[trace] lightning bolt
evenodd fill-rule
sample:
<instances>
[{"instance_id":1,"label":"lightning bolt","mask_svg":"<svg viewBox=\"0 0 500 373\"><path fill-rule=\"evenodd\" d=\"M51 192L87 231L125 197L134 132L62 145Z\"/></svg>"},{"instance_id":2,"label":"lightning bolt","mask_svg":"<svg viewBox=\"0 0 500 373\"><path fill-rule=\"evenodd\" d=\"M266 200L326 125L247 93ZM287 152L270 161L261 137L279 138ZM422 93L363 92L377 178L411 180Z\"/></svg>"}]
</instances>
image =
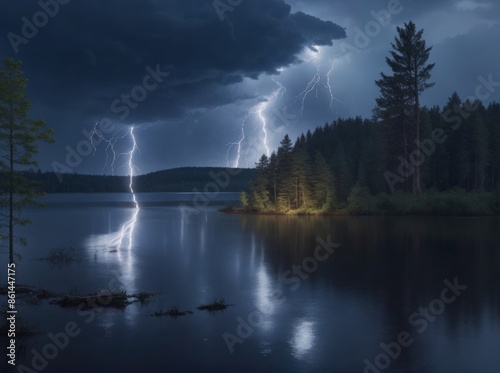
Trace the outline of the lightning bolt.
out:
<instances>
[{"instance_id":1,"label":"lightning bolt","mask_svg":"<svg viewBox=\"0 0 500 373\"><path fill-rule=\"evenodd\" d=\"M269 156L270 152L268 134L268 121L266 117L265 112L270 104L274 102L278 97L283 96L287 90L282 83L275 79L272 79L278 87L272 93L266 100L257 105L247 112L241 124L241 136L238 141L228 144L228 148L226 156L226 166L230 164L229 158L233 147L236 147L236 158L233 164L235 168L239 167L242 153L242 146L246 138L245 127L250 116L255 116L257 120L257 126L259 126L260 130L263 135L262 146L265 150L266 155ZM245 158L246 163L248 164L248 155L255 141L253 139L249 144L246 151Z\"/></svg>"},{"instance_id":2,"label":"lightning bolt","mask_svg":"<svg viewBox=\"0 0 500 373\"><path fill-rule=\"evenodd\" d=\"M330 98L329 109L336 111L338 117L339 112L338 108L334 106L336 102L346 105L350 103L342 101L335 96L332 84L332 77L335 67L334 59L329 59L330 63L328 71L325 73L322 72L322 65L320 62L316 67L316 71L311 80L307 84L304 90L296 96L295 101L287 108L294 108L300 100L300 106L297 112L297 118L302 117L306 105L306 101L311 92L315 90L317 99L319 94L318 89L320 85L326 88ZM317 47L313 47L311 50L315 54L305 62L309 62L318 57L322 50Z\"/></svg>"},{"instance_id":3,"label":"lightning bolt","mask_svg":"<svg viewBox=\"0 0 500 373\"><path fill-rule=\"evenodd\" d=\"M119 253L125 240L127 241L129 251L132 248L133 236L134 231L140 209L134 190L134 172L136 168L134 165L134 159L135 153L139 150L134 132L134 127L127 128L125 127L114 133L110 138L106 138L97 128L98 123L96 123L91 134L90 140L94 150L94 156L97 150L97 146L102 142L107 144L105 149L106 159L102 172L104 172L109 162L113 175L116 162L122 157L128 158L126 162L117 169L128 167L129 182L128 187L131 195L134 208L131 218L122 225L118 232L114 234L107 244L107 247L116 247ZM127 137L131 137L132 145L129 151L117 154L116 145L118 141ZM112 158L110 163L110 156Z\"/></svg>"},{"instance_id":4,"label":"lightning bolt","mask_svg":"<svg viewBox=\"0 0 500 373\"><path fill-rule=\"evenodd\" d=\"M330 97L330 107L333 111L334 109L334 102L336 101L344 105L349 105L349 112L350 110L350 104L337 98L334 94L331 82L331 77L333 73L335 67L335 63L333 59L330 59L330 68L326 75L326 83L325 87L326 87L329 93ZM335 108L337 116L339 115L339 111L337 107L336 110Z\"/></svg>"},{"instance_id":5,"label":"lightning bolt","mask_svg":"<svg viewBox=\"0 0 500 373\"><path fill-rule=\"evenodd\" d=\"M249 117L252 113L253 112L248 112L242 121L241 126L241 137L239 141L228 144L229 146L227 151L226 160L226 166L229 167L229 158L232 147L236 146L237 150L237 155L233 165L234 168L238 168L239 166L240 159L241 155L241 148L242 144L245 139L245 130L246 122Z\"/></svg>"},{"instance_id":6,"label":"lightning bolt","mask_svg":"<svg viewBox=\"0 0 500 373\"><path fill-rule=\"evenodd\" d=\"M331 64L330 70L328 71L327 76L327 81L326 86L330 95L330 108L333 108L333 105L335 98L331 84L331 75L333 72L334 68L334 64L333 60L330 60Z\"/></svg>"},{"instance_id":7,"label":"lightning bolt","mask_svg":"<svg viewBox=\"0 0 500 373\"><path fill-rule=\"evenodd\" d=\"M269 125L270 119L267 113L271 106L278 102L278 98L283 96L287 91L286 87L279 81L272 78L277 87L266 99L253 107L247 113L241 123L241 135L238 140L228 145L226 157L226 166L230 164L231 151L236 147L236 158L232 164L235 167L239 167L241 162L244 145L247 146L245 158L247 165L249 156L251 150L255 149L254 144L258 139L260 142L260 149L264 149L267 156L270 156L270 146L269 144L271 127ZM281 110L273 109L275 119L279 120L287 127L290 119L297 120L303 116L306 106L308 98L314 90L317 99L320 94L320 88L327 90L329 97L329 108L339 116L339 110L335 103L337 102L346 105L350 103L342 101L335 96L333 86L333 75L335 67L334 59L330 59L330 64L327 70L320 61L314 63L316 67L314 74L303 90L295 98L292 104L282 106ZM304 61L308 63L314 60L318 60L322 52L322 48L312 45L308 50ZM255 132L260 134L259 138L254 135L248 134L248 123L251 116L253 119L252 124L256 126ZM278 67L277 71L281 73L286 69Z\"/></svg>"},{"instance_id":8,"label":"lightning bolt","mask_svg":"<svg viewBox=\"0 0 500 373\"><path fill-rule=\"evenodd\" d=\"M317 70L315 74L311 80L306 86L306 87L300 94L296 96L296 101L301 97L302 97L301 102L301 106L298 112L298 117L302 116L305 107L305 103L308 96L314 89L316 89L321 80L321 73L320 71L321 65L317 65Z\"/></svg>"},{"instance_id":9,"label":"lightning bolt","mask_svg":"<svg viewBox=\"0 0 500 373\"><path fill-rule=\"evenodd\" d=\"M261 126L261 130L263 135L262 144L265 150L266 156L269 157L270 155L270 151L268 141L268 134L267 119L265 115L265 112L270 104L274 102L278 97L283 95L286 91L286 89L278 80L272 79L279 87L268 97L266 101L262 102L258 107L257 112L258 118Z\"/></svg>"},{"instance_id":10,"label":"lightning bolt","mask_svg":"<svg viewBox=\"0 0 500 373\"><path fill-rule=\"evenodd\" d=\"M253 147L258 137L258 132L260 128L257 126L255 126L252 137L250 137L251 141L250 139L246 152L245 157L245 163L248 167L249 161L250 150L254 148Z\"/></svg>"},{"instance_id":11,"label":"lightning bolt","mask_svg":"<svg viewBox=\"0 0 500 373\"><path fill-rule=\"evenodd\" d=\"M132 147L130 151L120 155L128 156L129 182L129 190L132 196L132 200L134 205L134 211L131 218L126 222L122 226L120 230L114 238L110 241L109 246L111 247L116 246L118 250L121 248L124 239L127 237L128 243L128 250L131 250L132 246L134 229L137 221L137 217L140 210L134 191L133 183L134 175L134 154L138 149L136 139L134 133L134 127L131 127L129 133L132 140Z\"/></svg>"},{"instance_id":12,"label":"lightning bolt","mask_svg":"<svg viewBox=\"0 0 500 373\"><path fill-rule=\"evenodd\" d=\"M265 118L264 113L264 112L267 108L269 101L266 101L261 104L257 112L259 118L262 126L262 132L264 135L263 141L263 145L266 151L266 156L268 156L269 158L270 152L268 144L267 121L266 116Z\"/></svg>"},{"instance_id":13,"label":"lightning bolt","mask_svg":"<svg viewBox=\"0 0 500 373\"><path fill-rule=\"evenodd\" d=\"M117 156L115 148L117 141L123 139L129 135L125 128L123 128L112 135L109 139L105 138L103 134L97 129L98 123L97 121L91 133L90 140L92 146L94 150L93 155L95 156L96 150L97 152L97 147L101 142L105 142L107 144L105 150L106 160L101 173L104 174L107 166L109 162L110 151L112 155L112 161L110 165L112 175L114 175L114 166L120 155ZM99 139L99 143L94 142Z\"/></svg>"}]
</instances>

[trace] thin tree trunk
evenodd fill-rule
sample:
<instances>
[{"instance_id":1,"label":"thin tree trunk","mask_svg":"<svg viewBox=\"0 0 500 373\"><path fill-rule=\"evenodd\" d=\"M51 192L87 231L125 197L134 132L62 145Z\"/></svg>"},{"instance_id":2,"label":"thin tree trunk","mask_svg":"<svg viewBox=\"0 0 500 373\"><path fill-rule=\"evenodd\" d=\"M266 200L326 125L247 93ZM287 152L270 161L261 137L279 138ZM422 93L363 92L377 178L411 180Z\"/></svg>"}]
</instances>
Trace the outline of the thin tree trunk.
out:
<instances>
[{"instance_id":1,"label":"thin tree trunk","mask_svg":"<svg viewBox=\"0 0 500 373\"><path fill-rule=\"evenodd\" d=\"M299 190L298 192L299 187L299 183L298 174L296 177L296 206L297 210L299 207Z\"/></svg>"},{"instance_id":2,"label":"thin tree trunk","mask_svg":"<svg viewBox=\"0 0 500 373\"><path fill-rule=\"evenodd\" d=\"M406 119L406 117L403 123L403 137L404 155L404 159L407 160L408 160L408 153L407 149L408 143L407 137L408 139L407 128L408 123ZM407 177L405 178L406 188L406 192L408 192L410 191L409 182L409 178Z\"/></svg>"},{"instance_id":3,"label":"thin tree trunk","mask_svg":"<svg viewBox=\"0 0 500 373\"><path fill-rule=\"evenodd\" d=\"M275 209L277 206L277 194L276 177L276 171L274 171L273 177L273 181L274 197L274 201Z\"/></svg>"},{"instance_id":4,"label":"thin tree trunk","mask_svg":"<svg viewBox=\"0 0 500 373\"><path fill-rule=\"evenodd\" d=\"M10 162L9 169L10 173L9 192L9 263L14 263L14 207L14 152L13 129L13 119L11 119L9 140ZM12 103L11 105L11 116L12 114Z\"/></svg>"},{"instance_id":5,"label":"thin tree trunk","mask_svg":"<svg viewBox=\"0 0 500 373\"><path fill-rule=\"evenodd\" d=\"M418 162L415 166L414 187L414 196L419 196L422 194L421 189L421 184L420 165L421 157L422 157L420 149L420 117L419 104L419 100L418 85L415 88L415 107L416 129L416 138L417 146Z\"/></svg>"}]
</instances>

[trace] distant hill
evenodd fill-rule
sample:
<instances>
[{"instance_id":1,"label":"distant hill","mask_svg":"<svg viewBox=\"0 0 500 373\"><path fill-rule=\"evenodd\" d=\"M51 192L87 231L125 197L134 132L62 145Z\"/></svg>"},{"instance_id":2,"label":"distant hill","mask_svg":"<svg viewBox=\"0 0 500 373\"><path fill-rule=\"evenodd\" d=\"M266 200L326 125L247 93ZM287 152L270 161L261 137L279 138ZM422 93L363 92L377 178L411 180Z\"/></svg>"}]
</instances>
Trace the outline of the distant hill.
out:
<instances>
[{"instance_id":1,"label":"distant hill","mask_svg":"<svg viewBox=\"0 0 500 373\"><path fill-rule=\"evenodd\" d=\"M248 189L248 184L256 175L256 169L229 169L221 167L184 167L154 172L134 177L134 191L139 192L184 192L203 191L207 187L210 194L217 185L220 192L237 192ZM37 180L43 183L45 193L86 193L129 192L129 178L125 176L108 176L73 174L62 174L62 183L54 172L37 172L25 172L31 180ZM227 170L230 170L236 176L230 176Z\"/></svg>"}]
</instances>

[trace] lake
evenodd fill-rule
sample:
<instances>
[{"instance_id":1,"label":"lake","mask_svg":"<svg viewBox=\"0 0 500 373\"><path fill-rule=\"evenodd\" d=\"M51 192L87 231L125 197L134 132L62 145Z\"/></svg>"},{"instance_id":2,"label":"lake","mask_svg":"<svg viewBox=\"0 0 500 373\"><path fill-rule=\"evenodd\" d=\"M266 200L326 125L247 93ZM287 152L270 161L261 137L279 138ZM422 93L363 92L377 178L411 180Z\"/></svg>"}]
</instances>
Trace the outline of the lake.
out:
<instances>
[{"instance_id":1,"label":"lake","mask_svg":"<svg viewBox=\"0 0 500 373\"><path fill-rule=\"evenodd\" d=\"M29 245L18 250L22 257L17 263L17 282L65 293L93 293L110 288L125 289L128 293L147 292L157 293L148 304L134 303L123 309L102 308L87 311L61 308L44 301L39 305L18 299L18 321L37 330L40 334L24 340L25 348L17 363L31 369L26 372L213 372L416 372L499 372L500 361L500 218L277 216L225 214L218 211L219 207L238 199L238 193L220 193L208 202L193 200L194 194L137 194L140 208L135 210L128 194L47 195L45 208L25 210L34 223L17 231L28 239ZM54 249L73 247L79 260L63 266L38 260ZM195 307L222 297L232 306L220 312L199 311ZM176 306L193 314L175 318L149 316L157 311ZM7 274L7 255L2 254L0 263L3 284ZM74 336L62 336L69 324ZM50 348L57 336L62 347ZM3 309L7 298L2 295Z\"/></svg>"}]
</instances>

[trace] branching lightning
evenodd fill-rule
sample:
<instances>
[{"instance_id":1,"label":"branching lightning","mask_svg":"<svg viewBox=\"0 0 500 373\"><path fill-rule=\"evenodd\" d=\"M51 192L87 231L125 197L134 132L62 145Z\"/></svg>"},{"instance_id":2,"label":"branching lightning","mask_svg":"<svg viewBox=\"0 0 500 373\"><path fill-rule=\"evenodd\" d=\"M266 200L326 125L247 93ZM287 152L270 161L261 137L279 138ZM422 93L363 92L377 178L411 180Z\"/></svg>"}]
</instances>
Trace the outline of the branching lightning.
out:
<instances>
[{"instance_id":1,"label":"branching lightning","mask_svg":"<svg viewBox=\"0 0 500 373\"><path fill-rule=\"evenodd\" d=\"M94 148L94 156L97 149L97 145L94 141L94 135L99 139L107 144L105 149L106 159L103 169L103 173L108 164L110 156L113 156L110 165L113 175L115 163L122 157L126 157L127 161L118 168L128 167L129 181L129 191L132 196L132 201L134 206L134 210L130 219L123 224L119 230L108 243L108 247L115 247L119 252L125 239L127 239L129 251L132 248L133 236L134 231L140 209L134 190L134 172L136 168L134 165L134 154L139 150L134 133L134 127L131 127L127 132L127 128L124 128L116 132L107 140L97 129L97 122L93 130L91 138L91 143ZM130 151L117 154L115 146L118 140L126 138L128 135L133 143Z\"/></svg>"},{"instance_id":2,"label":"branching lightning","mask_svg":"<svg viewBox=\"0 0 500 373\"><path fill-rule=\"evenodd\" d=\"M336 111L337 116L339 114L339 110L335 106L335 102L347 105L350 103L342 101L335 96L332 81L332 77L335 67L334 59L330 59L329 69L326 73L322 72L322 64L318 63L316 66L316 72L308 83L303 91L295 97L293 104L288 107L290 109L296 106L300 101L300 107L296 110L295 110L297 118L300 118L304 112L307 98L314 89L316 92L316 96L318 99L318 89L321 85L327 90L330 99L329 104L329 109ZM315 59L319 58L321 51L320 47L312 47L310 53L314 53L313 56L306 60L306 62L310 62Z\"/></svg>"},{"instance_id":3,"label":"branching lightning","mask_svg":"<svg viewBox=\"0 0 500 373\"><path fill-rule=\"evenodd\" d=\"M226 158L226 164L228 167L230 163L229 159L232 147L236 147L236 157L232 167L238 168L240 165L243 143L247 140L245 129L248 120L251 116L255 116L257 121L257 126L259 126L262 137L262 147L265 151L266 155L269 156L270 152L268 134L268 120L266 117L265 112L270 104L274 102L278 97L282 96L287 90L282 83L275 79L272 79L278 87L266 100L258 104L247 113L243 119L241 125L241 136L238 141L228 144L228 148ZM247 161L249 152L255 140L253 138L249 143L245 157Z\"/></svg>"},{"instance_id":4,"label":"branching lightning","mask_svg":"<svg viewBox=\"0 0 500 373\"><path fill-rule=\"evenodd\" d=\"M239 141L228 144L229 146L227 151L226 160L226 164L228 168L229 166L229 158L231 149L235 146L236 146L237 150L237 155L233 165L234 169L235 168L239 167L239 165L241 154L241 150L242 144L245 140L245 130L246 122L249 117L252 113L253 112L248 112L242 121L241 126L241 137Z\"/></svg>"},{"instance_id":5,"label":"branching lightning","mask_svg":"<svg viewBox=\"0 0 500 373\"><path fill-rule=\"evenodd\" d=\"M138 214L140 209L134 191L133 183L134 173L134 163L133 165L135 151L138 149L136 140L134 134L134 127L131 127L129 133L132 140L132 149L126 153L122 153L122 155L128 155L129 181L129 189L132 196L134 207L134 211L131 218L125 223L122 226L116 237L111 240L110 246L115 246L116 244L118 251L121 247L124 239L126 236L128 239L128 248L130 251L132 247L133 235L134 230L136 223Z\"/></svg>"},{"instance_id":6,"label":"branching lightning","mask_svg":"<svg viewBox=\"0 0 500 373\"><path fill-rule=\"evenodd\" d=\"M240 167L242 162L242 151L246 147L244 161L248 166L248 162L250 151L258 148L254 144L258 141L259 143L258 149L263 150L268 157L270 154L270 143L271 139L270 132L274 128L270 125L272 120L279 121L285 126L289 125L292 121L296 121L303 116L309 97L314 90L317 99L324 88L328 94L329 101L328 105L329 109L335 112L339 116L339 111L336 102L346 105L350 103L342 101L335 96L333 86L333 75L335 68L334 58L329 60L329 65L325 67L321 48L313 45L309 47L304 62L311 64L316 67L314 74L305 86L305 88L296 96L291 105L281 105L280 109L271 107L279 102L278 98L282 97L287 92L287 88L279 81L272 78L273 82L278 86L267 98L250 109L241 122L241 135L238 140L232 143L228 144L226 159L226 164L229 168L231 155L236 148L235 160L232 163L232 167ZM251 124L256 128L255 133L258 135L253 135L247 131L250 124L250 118L252 118ZM286 68L278 68L277 71L282 74ZM271 112L275 117L271 119L269 112Z\"/></svg>"},{"instance_id":7,"label":"branching lightning","mask_svg":"<svg viewBox=\"0 0 500 373\"><path fill-rule=\"evenodd\" d=\"M302 96L301 102L301 106L297 114L299 117L302 116L305 107L305 103L309 93L316 89L321 80L321 73L320 71L321 65L317 65L317 70L315 74L311 80L306 86L306 87L300 94L296 96L296 100L300 99Z\"/></svg>"},{"instance_id":8,"label":"branching lightning","mask_svg":"<svg viewBox=\"0 0 500 373\"><path fill-rule=\"evenodd\" d=\"M110 152L112 156L112 161L110 165L112 175L114 175L114 166L119 157L116 153L115 146L118 140L124 139L125 137L129 136L129 132L126 131L126 128L116 132L107 140L102 133L97 129L98 123L96 121L90 138L91 144L94 150L93 154L95 155L98 146L101 142L105 142L107 144L105 149L106 159L105 163L102 170L103 175L109 162ZM95 142L95 136L99 141L98 145Z\"/></svg>"}]
</instances>

